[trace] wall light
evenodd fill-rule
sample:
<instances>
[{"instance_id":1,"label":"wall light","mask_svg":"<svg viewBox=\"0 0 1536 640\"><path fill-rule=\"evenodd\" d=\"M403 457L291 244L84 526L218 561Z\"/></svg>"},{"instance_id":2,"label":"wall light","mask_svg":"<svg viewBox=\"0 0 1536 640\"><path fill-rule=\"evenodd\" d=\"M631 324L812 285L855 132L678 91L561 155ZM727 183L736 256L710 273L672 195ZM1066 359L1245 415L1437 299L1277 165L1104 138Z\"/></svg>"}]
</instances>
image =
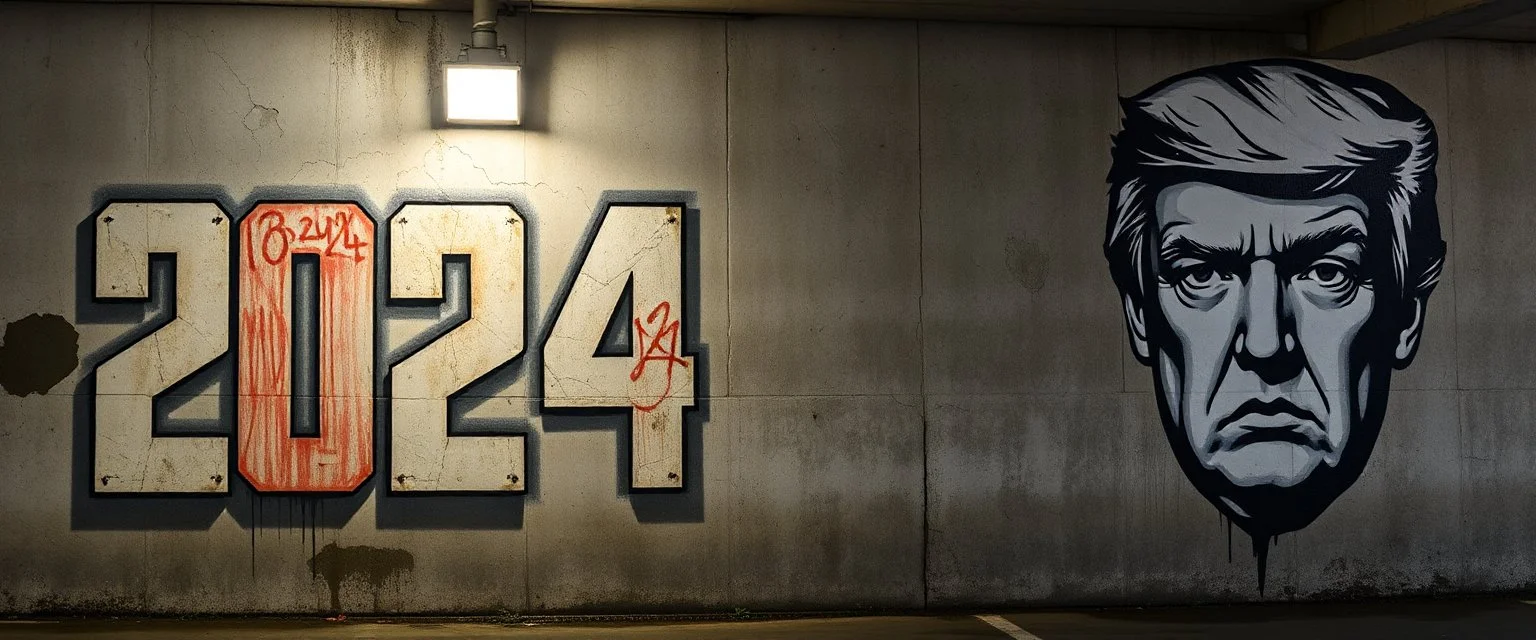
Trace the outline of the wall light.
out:
<instances>
[{"instance_id":1,"label":"wall light","mask_svg":"<svg viewBox=\"0 0 1536 640\"><path fill-rule=\"evenodd\" d=\"M444 111L446 123L464 125L520 125L520 66L507 60L504 46L498 45L496 26L496 11L498 0L473 0L473 27L471 43L463 46L457 60L443 63Z\"/></svg>"}]
</instances>

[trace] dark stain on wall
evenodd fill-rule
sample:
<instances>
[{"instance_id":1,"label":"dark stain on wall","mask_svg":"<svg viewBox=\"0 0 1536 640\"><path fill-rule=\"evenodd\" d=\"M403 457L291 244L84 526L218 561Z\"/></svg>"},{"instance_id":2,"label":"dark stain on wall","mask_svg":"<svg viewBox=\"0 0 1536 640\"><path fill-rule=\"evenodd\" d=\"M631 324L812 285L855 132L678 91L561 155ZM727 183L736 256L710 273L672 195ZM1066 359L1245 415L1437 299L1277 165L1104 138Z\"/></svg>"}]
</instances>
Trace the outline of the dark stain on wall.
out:
<instances>
[{"instance_id":1,"label":"dark stain on wall","mask_svg":"<svg viewBox=\"0 0 1536 640\"><path fill-rule=\"evenodd\" d=\"M309 568L327 582L330 591L332 611L341 611L339 593L342 582L350 578L358 578L371 586L377 599L378 592L388 580L398 574L414 570L414 556L406 550L365 546L342 547L333 542L326 545L308 561Z\"/></svg>"},{"instance_id":2,"label":"dark stain on wall","mask_svg":"<svg viewBox=\"0 0 1536 640\"><path fill-rule=\"evenodd\" d=\"M52 314L33 314L8 324L0 350L0 384L6 392L16 396L25 396L32 393L44 394L75 370L79 363L79 335L75 328L61 316Z\"/></svg>"},{"instance_id":3,"label":"dark stain on wall","mask_svg":"<svg viewBox=\"0 0 1536 640\"><path fill-rule=\"evenodd\" d=\"M1013 278L1031 292L1039 292L1046 284L1050 266L1050 256L1037 242L1010 236L1006 241L1005 247L1007 266Z\"/></svg>"}]
</instances>

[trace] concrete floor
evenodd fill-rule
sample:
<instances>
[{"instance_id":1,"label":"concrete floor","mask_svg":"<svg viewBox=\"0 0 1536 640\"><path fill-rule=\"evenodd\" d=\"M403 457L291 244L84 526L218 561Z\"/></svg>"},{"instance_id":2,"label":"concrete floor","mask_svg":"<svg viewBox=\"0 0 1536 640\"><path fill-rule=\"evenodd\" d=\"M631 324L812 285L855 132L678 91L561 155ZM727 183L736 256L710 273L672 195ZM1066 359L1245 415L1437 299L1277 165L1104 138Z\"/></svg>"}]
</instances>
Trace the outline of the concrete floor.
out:
<instances>
[{"instance_id":1,"label":"concrete floor","mask_svg":"<svg viewBox=\"0 0 1536 640\"><path fill-rule=\"evenodd\" d=\"M292 619L138 620L84 620L74 619L0 620L0 638L131 638L267 640L298 638L512 638L520 640L590 638L744 639L939 638L1006 638L1050 640L1124 638L1236 638L1254 640L1306 638L1319 640L1381 638L1400 640L1454 638L1483 639L1536 639L1536 601L1492 600L1390 602L1341 604L1293 604L1131 609L1089 609L977 615L883 616L723 622L559 623L511 623L373 618L354 618L344 622Z\"/></svg>"}]
</instances>

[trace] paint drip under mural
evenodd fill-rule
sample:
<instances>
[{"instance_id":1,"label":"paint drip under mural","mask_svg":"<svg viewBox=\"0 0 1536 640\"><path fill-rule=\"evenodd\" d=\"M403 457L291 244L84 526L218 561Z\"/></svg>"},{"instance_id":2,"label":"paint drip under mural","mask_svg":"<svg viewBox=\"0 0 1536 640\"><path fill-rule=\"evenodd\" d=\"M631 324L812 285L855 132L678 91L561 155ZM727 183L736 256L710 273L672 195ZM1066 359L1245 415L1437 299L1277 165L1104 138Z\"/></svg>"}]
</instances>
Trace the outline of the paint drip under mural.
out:
<instances>
[{"instance_id":1,"label":"paint drip under mural","mask_svg":"<svg viewBox=\"0 0 1536 640\"><path fill-rule=\"evenodd\" d=\"M1123 303L1131 345L1139 361L1153 369L1162 424L1177 461L1198 491L1252 538L1262 591L1267 553L1275 536L1308 526L1361 475L1383 424L1391 371L1410 365L1421 339L1428 301L1441 272L1445 253L1435 204L1437 141L1434 125L1421 107L1381 80L1305 61L1259 60L1203 68L1174 76L1123 102L1123 128L1113 139L1105 254Z\"/></svg>"}]
</instances>

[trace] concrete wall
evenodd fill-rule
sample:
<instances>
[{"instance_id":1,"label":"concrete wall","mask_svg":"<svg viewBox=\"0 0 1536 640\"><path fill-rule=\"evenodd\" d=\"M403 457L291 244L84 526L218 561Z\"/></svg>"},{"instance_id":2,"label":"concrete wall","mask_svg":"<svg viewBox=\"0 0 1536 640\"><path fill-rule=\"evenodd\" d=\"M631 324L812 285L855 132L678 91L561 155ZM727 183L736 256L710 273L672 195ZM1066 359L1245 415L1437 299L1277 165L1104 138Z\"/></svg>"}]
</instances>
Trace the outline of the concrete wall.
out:
<instances>
[{"instance_id":1,"label":"concrete wall","mask_svg":"<svg viewBox=\"0 0 1536 640\"><path fill-rule=\"evenodd\" d=\"M512 130L435 129L436 65L468 40L468 15L404 11L0 2L0 265L0 320L9 324L0 359L0 612L513 612L906 608L1012 604L1191 602L1513 590L1536 583L1536 432L1536 342L1521 338L1536 329L1536 245L1524 221L1536 189L1524 170L1536 153L1534 46L1437 40L1339 67L1384 79L1424 107L1440 129L1440 219L1450 251L1416 362L1394 379L1382 434L1364 475L1309 527L1280 537L1261 593L1248 545L1180 472L1160 423L1151 373L1129 353L1121 303L1102 256L1110 136L1119 126L1118 100L1173 74L1218 62L1289 54L1282 37L1248 34L788 19L724 20L539 15L501 19L502 38L526 67L526 125ZM111 199L215 200L236 220L260 200L354 200L381 222L404 201L497 200L513 204L528 222L528 347L535 348L594 218L612 201L682 201L692 224L685 288L699 402L683 430L684 492L631 492L625 415L526 415L526 494L414 496L388 492L388 423L378 420L374 479L350 496L260 495L232 475L226 496L99 495L91 490L91 372L107 356L169 317L165 304L112 305L91 299L91 216ZM175 416L231 434L232 364L226 358ZM439 315L381 310L378 377ZM490 420L524 415L538 377L512 370L471 414Z\"/></svg>"}]
</instances>

